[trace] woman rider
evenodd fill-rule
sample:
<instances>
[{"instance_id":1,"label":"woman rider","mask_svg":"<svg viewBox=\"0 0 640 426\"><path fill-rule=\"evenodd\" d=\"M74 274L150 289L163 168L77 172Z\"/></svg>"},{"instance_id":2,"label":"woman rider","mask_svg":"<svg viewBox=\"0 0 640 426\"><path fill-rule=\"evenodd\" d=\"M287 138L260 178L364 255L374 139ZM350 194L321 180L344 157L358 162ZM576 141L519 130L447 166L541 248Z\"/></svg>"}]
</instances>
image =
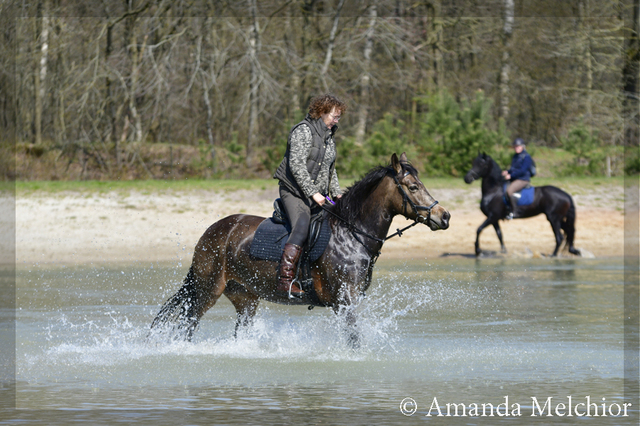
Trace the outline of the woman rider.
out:
<instances>
[{"instance_id":1,"label":"woman rider","mask_svg":"<svg viewBox=\"0 0 640 426\"><path fill-rule=\"evenodd\" d=\"M291 232L284 248L280 263L277 292L299 297L305 293L294 281L303 246L307 238L311 217L326 201L325 196L341 198L341 191L335 169L336 148L333 136L338 128L337 124L346 108L345 104L333 95L325 94L312 99L309 106L309 112L305 119L293 127L289 134L286 153L273 178L279 179L279 194L291 226Z\"/></svg>"},{"instance_id":2,"label":"woman rider","mask_svg":"<svg viewBox=\"0 0 640 426\"><path fill-rule=\"evenodd\" d=\"M526 151L523 138L517 138L513 141L512 145L515 152L513 156L510 169L501 172L505 178L511 181L506 191L511 210L506 217L509 220L513 219L516 210L517 200L513 194L523 189L530 183L531 175L532 158Z\"/></svg>"}]
</instances>

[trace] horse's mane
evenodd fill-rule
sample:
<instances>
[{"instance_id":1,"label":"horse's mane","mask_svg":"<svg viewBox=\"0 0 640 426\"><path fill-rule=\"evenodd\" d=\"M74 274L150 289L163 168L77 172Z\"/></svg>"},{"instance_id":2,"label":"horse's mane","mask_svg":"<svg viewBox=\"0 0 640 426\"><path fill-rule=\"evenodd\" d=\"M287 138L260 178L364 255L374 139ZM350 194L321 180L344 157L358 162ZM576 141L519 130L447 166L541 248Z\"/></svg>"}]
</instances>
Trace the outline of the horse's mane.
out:
<instances>
[{"instance_id":1,"label":"horse's mane","mask_svg":"<svg viewBox=\"0 0 640 426\"><path fill-rule=\"evenodd\" d=\"M350 223L354 223L360 215L365 202L375 190L385 176L393 176L396 172L390 164L386 166L378 166L373 168L359 181L348 187L341 198L336 200L336 204L333 209L333 212ZM416 169L408 163L402 163L404 170L413 175L417 175Z\"/></svg>"},{"instance_id":2,"label":"horse's mane","mask_svg":"<svg viewBox=\"0 0 640 426\"><path fill-rule=\"evenodd\" d=\"M490 162L491 166L491 168L488 177L490 177L496 180L496 182L500 183L503 179L501 174L502 170L499 164L490 156L486 154L485 155L485 159L486 159Z\"/></svg>"}]
</instances>

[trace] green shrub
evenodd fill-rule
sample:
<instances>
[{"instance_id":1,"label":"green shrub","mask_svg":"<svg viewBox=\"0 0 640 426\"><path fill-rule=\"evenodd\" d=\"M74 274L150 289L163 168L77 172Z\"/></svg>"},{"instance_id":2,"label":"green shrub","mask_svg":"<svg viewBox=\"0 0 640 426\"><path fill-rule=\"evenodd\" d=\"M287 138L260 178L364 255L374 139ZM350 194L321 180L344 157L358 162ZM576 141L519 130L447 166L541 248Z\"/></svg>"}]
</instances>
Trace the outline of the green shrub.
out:
<instances>
[{"instance_id":1,"label":"green shrub","mask_svg":"<svg viewBox=\"0 0 640 426\"><path fill-rule=\"evenodd\" d=\"M508 146L509 140L504 125L499 125L497 130L491 130L490 119L491 100L486 98L481 90L475 93L475 99L457 102L448 92L444 91L436 94L419 98L419 103L424 111L418 115L417 132L416 139L419 147L426 160L425 170L430 174L438 175L462 176L470 167L472 161L480 151L502 159L503 147Z\"/></svg>"},{"instance_id":2,"label":"green shrub","mask_svg":"<svg viewBox=\"0 0 640 426\"><path fill-rule=\"evenodd\" d=\"M494 156L498 162L510 163L509 139L503 121L499 122L496 130L491 130L491 100L487 99L481 91L476 93L474 99L457 102L447 91L441 93L417 98L419 111L412 119L410 113L406 111L385 114L383 118L374 124L371 134L362 146L357 145L353 137L346 137L338 142L338 152L339 158L337 169L340 176L349 177L361 176L374 166L388 163L391 154L405 152L415 166L430 176L462 176L467 172L473 159L480 151Z\"/></svg>"},{"instance_id":3,"label":"green shrub","mask_svg":"<svg viewBox=\"0 0 640 426\"><path fill-rule=\"evenodd\" d=\"M563 148L575 156L573 161L565 165L562 174L570 176L591 175L604 175L604 161L607 154L598 135L597 131L590 129L581 120L577 125L573 126L569 131L566 137L562 139Z\"/></svg>"},{"instance_id":4,"label":"green shrub","mask_svg":"<svg viewBox=\"0 0 640 426\"><path fill-rule=\"evenodd\" d=\"M336 164L336 170L340 178L348 177L357 178L365 174L375 163L366 148L366 143L364 146L360 146L355 143L355 138L351 137L345 137L337 144L338 158ZM380 164L385 164L389 161L387 160Z\"/></svg>"}]
</instances>

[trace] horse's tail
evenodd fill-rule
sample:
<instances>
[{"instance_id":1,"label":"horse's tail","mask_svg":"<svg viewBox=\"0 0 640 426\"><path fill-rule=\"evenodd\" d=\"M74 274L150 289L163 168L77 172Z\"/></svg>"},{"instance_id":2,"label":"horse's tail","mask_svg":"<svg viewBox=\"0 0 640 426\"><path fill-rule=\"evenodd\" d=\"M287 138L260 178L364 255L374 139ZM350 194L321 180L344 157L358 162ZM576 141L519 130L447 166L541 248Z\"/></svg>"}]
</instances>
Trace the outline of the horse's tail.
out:
<instances>
[{"instance_id":1,"label":"horse's tail","mask_svg":"<svg viewBox=\"0 0 640 426\"><path fill-rule=\"evenodd\" d=\"M196 307L198 300L198 292L196 289L196 280L193 270L193 266L189 270L182 286L173 296L166 301L153 321L151 325L151 330L148 336L156 335L160 335L171 340L190 340L198 325L199 319L196 313Z\"/></svg>"},{"instance_id":2,"label":"horse's tail","mask_svg":"<svg viewBox=\"0 0 640 426\"><path fill-rule=\"evenodd\" d=\"M573 246L574 242L575 234L575 228L576 212L575 205L571 196L569 196L570 203L570 207L567 213L561 223L561 227L565 233L566 241L566 245L571 253L577 254Z\"/></svg>"}]
</instances>

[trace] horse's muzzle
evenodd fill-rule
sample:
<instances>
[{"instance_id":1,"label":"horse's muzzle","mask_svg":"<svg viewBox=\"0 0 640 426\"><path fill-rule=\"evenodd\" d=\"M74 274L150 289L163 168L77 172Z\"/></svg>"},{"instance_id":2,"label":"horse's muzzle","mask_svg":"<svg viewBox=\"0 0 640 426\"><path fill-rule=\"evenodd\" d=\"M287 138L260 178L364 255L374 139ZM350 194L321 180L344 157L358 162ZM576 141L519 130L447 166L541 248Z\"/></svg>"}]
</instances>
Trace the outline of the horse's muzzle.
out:
<instances>
[{"instance_id":1,"label":"horse's muzzle","mask_svg":"<svg viewBox=\"0 0 640 426\"><path fill-rule=\"evenodd\" d=\"M448 229L451 215L447 210L441 207L442 208L438 209L442 211L436 211L432 212L431 216L426 224L427 224L432 231L440 230L444 230Z\"/></svg>"},{"instance_id":2,"label":"horse's muzzle","mask_svg":"<svg viewBox=\"0 0 640 426\"><path fill-rule=\"evenodd\" d=\"M465 183L469 184L473 182L476 178L472 173L473 172L468 172L464 177L464 179Z\"/></svg>"}]
</instances>

